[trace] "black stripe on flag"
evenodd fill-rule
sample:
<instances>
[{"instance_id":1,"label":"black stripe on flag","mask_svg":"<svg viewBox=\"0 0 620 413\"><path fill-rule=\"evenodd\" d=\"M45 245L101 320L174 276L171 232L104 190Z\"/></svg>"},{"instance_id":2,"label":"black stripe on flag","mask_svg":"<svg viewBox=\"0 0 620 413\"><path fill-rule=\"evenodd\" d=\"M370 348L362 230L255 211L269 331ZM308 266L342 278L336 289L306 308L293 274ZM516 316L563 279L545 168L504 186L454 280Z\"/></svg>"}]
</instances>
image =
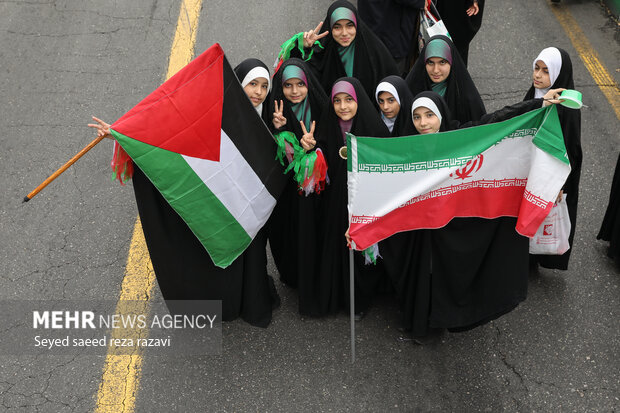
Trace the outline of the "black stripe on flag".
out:
<instances>
[{"instance_id":1,"label":"black stripe on flag","mask_svg":"<svg viewBox=\"0 0 620 413\"><path fill-rule=\"evenodd\" d=\"M230 138L240 152L274 198L278 199L288 179L292 179L287 175L283 174L284 169L277 160L275 160L277 148L274 138L246 95L225 56L224 58L223 67L223 76L224 98L222 116L222 128Z\"/></svg>"}]
</instances>

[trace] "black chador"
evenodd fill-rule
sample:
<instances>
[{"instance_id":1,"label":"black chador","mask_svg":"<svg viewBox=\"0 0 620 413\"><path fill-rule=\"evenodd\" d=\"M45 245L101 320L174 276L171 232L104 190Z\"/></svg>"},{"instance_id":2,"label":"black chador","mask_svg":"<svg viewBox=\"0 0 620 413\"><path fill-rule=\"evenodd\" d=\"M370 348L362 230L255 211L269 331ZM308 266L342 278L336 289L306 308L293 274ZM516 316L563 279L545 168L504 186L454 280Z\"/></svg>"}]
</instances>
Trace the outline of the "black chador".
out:
<instances>
[{"instance_id":1,"label":"black chador","mask_svg":"<svg viewBox=\"0 0 620 413\"><path fill-rule=\"evenodd\" d=\"M276 206L268 224L270 248L282 281L289 286L298 288L300 313L304 315L317 315L316 302L314 296L316 288L315 267L320 258L318 249L320 245L317 235L321 224L318 219L320 193L311 193L307 195L299 189L291 171L288 175L288 183ZM275 134L285 131L293 132L298 142L304 136L300 122L304 122L305 129L310 132L313 120L317 125L328 105L328 99L318 81L304 62L296 58L291 58L283 63L274 76L270 102L271 112L282 102L282 111L287 123L279 129L275 129L272 120L269 124ZM303 82L307 89L307 95L303 101L296 103L289 101L285 96L283 90L285 83L290 88L292 82Z\"/></svg>"},{"instance_id":2,"label":"black chador","mask_svg":"<svg viewBox=\"0 0 620 413\"><path fill-rule=\"evenodd\" d=\"M398 70L392 56L380 39L376 36L360 18L357 9L349 2L345 0L340 0L332 3L323 22L322 31L329 30L330 34L320 40L323 49L317 45L313 46L314 53L309 62L327 94L337 79L346 76L357 78L362 84L366 94L370 97L374 95L375 88L380 80L389 75L398 75ZM345 48L336 41L330 32L335 22L342 19L353 21L356 28L356 34L352 43ZM300 57L296 51L295 57Z\"/></svg>"},{"instance_id":3,"label":"black chador","mask_svg":"<svg viewBox=\"0 0 620 413\"><path fill-rule=\"evenodd\" d=\"M558 105L558 114L570 163L571 171L562 189L566 195L566 199L571 225L569 240L571 248L561 256L545 255L532 256L542 267L563 270L568 269L568 264L572 250L576 224L581 168L583 158L581 144L581 111L568 108ZM549 67L560 68L555 74L557 79L550 79L552 84L549 89L563 88L568 89L574 89L572 62L567 52L563 49L551 47L543 50L534 62L534 66L538 60L542 60ZM525 95L525 100L541 97L548 89L537 89L532 86Z\"/></svg>"},{"instance_id":4,"label":"black chador","mask_svg":"<svg viewBox=\"0 0 620 413\"><path fill-rule=\"evenodd\" d=\"M419 58L406 78L407 83L414 96L423 91L434 91L444 98L452 115L452 118L462 123L479 120L486 112L485 108L479 93L466 67L451 40L444 36L433 36L422 51ZM429 75L427 69L427 61L432 58L440 58L446 61L450 66L449 76L444 80L434 82Z\"/></svg>"},{"instance_id":5,"label":"black chador","mask_svg":"<svg viewBox=\"0 0 620 413\"><path fill-rule=\"evenodd\" d=\"M339 311L348 302L349 270L349 255L344 234L348 227L347 160L342 158L341 148L346 145L345 138L346 132L361 136L388 137L389 132L359 80L352 78L341 78L336 81L330 95L332 103L321 120L315 136L319 147L325 155L328 166L329 183L321 197L321 212L320 216L322 232L320 237L322 245L317 275L317 295L319 316ZM378 282L373 265L363 265L364 260L361 253L355 253L356 261L356 312L363 312L368 308ZM349 120L339 118L334 108L334 100L341 93L347 94L357 102L357 110L355 116Z\"/></svg>"}]
</instances>

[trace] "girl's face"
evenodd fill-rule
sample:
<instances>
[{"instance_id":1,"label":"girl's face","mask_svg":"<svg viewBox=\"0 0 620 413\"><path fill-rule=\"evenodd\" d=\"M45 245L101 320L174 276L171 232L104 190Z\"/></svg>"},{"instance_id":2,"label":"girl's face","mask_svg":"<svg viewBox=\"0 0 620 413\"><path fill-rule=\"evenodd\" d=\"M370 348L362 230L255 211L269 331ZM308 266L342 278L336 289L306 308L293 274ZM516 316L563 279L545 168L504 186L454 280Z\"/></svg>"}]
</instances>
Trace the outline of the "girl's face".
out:
<instances>
[{"instance_id":1,"label":"girl's face","mask_svg":"<svg viewBox=\"0 0 620 413\"><path fill-rule=\"evenodd\" d=\"M440 83L447 79L450 73L451 66L449 62L443 58L437 57L430 57L426 62L426 70L429 77L433 83Z\"/></svg>"},{"instance_id":2,"label":"girl's face","mask_svg":"<svg viewBox=\"0 0 620 413\"><path fill-rule=\"evenodd\" d=\"M344 93L339 93L334 96L333 102L333 106L336 114L341 120L346 121L351 120L357 114L358 105L354 98L348 94Z\"/></svg>"},{"instance_id":3,"label":"girl's face","mask_svg":"<svg viewBox=\"0 0 620 413\"><path fill-rule=\"evenodd\" d=\"M337 43L342 46L345 47L349 46L352 43L356 36L356 28L355 24L351 21L346 19L342 19L337 21L333 26L331 32L332 36Z\"/></svg>"},{"instance_id":4,"label":"girl's face","mask_svg":"<svg viewBox=\"0 0 620 413\"><path fill-rule=\"evenodd\" d=\"M541 60L536 61L533 73L533 84L535 88L540 89L546 89L551 87L550 77L547 65Z\"/></svg>"},{"instance_id":5,"label":"girl's face","mask_svg":"<svg viewBox=\"0 0 620 413\"><path fill-rule=\"evenodd\" d=\"M294 104L300 103L306 98L308 93L308 89L305 83L301 79L297 78L292 78L287 80L283 84L283 93L285 98L290 102Z\"/></svg>"},{"instance_id":6,"label":"girl's face","mask_svg":"<svg viewBox=\"0 0 620 413\"><path fill-rule=\"evenodd\" d=\"M386 118L391 119L396 118L400 110L400 105L396 99L391 93L387 92L381 92L378 96L378 101L380 109L383 114Z\"/></svg>"},{"instance_id":7,"label":"girl's face","mask_svg":"<svg viewBox=\"0 0 620 413\"><path fill-rule=\"evenodd\" d=\"M267 95L269 86L269 81L265 78L255 78L247 84L244 88L245 93L251 101L254 107L259 106L265 99Z\"/></svg>"},{"instance_id":8,"label":"girl's face","mask_svg":"<svg viewBox=\"0 0 620 413\"><path fill-rule=\"evenodd\" d=\"M425 134L438 132L440 128L441 124L440 120L434 112L429 109L425 107L419 107L414 110L413 115L413 122L416 129L420 134Z\"/></svg>"}]
</instances>

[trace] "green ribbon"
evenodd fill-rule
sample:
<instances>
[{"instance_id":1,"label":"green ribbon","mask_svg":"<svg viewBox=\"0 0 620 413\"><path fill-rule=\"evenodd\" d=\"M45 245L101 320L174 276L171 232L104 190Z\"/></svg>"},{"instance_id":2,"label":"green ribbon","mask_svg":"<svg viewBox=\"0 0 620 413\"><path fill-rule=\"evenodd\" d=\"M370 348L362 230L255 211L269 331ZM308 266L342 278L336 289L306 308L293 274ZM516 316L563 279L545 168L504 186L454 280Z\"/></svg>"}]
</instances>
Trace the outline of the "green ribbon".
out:
<instances>
[{"instance_id":1,"label":"green ribbon","mask_svg":"<svg viewBox=\"0 0 620 413\"><path fill-rule=\"evenodd\" d=\"M284 61L289 59L291 51L294 49L296 44L302 56L302 58L306 61L310 60L314 52L314 48L311 48L310 52L307 59L305 58L304 43L303 38L304 32L300 32L292 37L281 45L281 49L278 55L278 60ZM325 49L317 39L314 44L318 44L321 49Z\"/></svg>"},{"instance_id":2,"label":"green ribbon","mask_svg":"<svg viewBox=\"0 0 620 413\"><path fill-rule=\"evenodd\" d=\"M301 188L306 177L311 175L314 169L314 165L318 156L315 151L306 152L300 144L294 134L289 131L283 131L274 135L278 148L277 147L276 159L284 166L284 160L286 156L286 141L293 147L293 158L284 172L285 174L292 170L295 172L293 178L297 183L299 188Z\"/></svg>"},{"instance_id":3,"label":"green ribbon","mask_svg":"<svg viewBox=\"0 0 620 413\"><path fill-rule=\"evenodd\" d=\"M376 265L377 259L379 257L381 257L379 250L378 243L375 243L370 246L363 251L363 253L365 260L365 264L368 265L371 263L375 265Z\"/></svg>"}]
</instances>

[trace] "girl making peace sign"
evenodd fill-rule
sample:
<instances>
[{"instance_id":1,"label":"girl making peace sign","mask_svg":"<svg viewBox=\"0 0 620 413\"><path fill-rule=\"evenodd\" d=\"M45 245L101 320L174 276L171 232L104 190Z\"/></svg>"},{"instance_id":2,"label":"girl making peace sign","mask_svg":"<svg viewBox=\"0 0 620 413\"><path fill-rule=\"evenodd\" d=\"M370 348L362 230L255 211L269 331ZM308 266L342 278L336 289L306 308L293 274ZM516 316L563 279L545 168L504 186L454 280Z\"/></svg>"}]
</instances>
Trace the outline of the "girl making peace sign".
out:
<instances>
[{"instance_id":1,"label":"girl making peace sign","mask_svg":"<svg viewBox=\"0 0 620 413\"><path fill-rule=\"evenodd\" d=\"M273 257L283 282L299 289L301 314L312 315L316 313L308 291L312 291L311 278L305 274L314 274L313 264L316 256L316 229L318 225L316 219L319 199L315 193L305 197L298 190L298 184L292 177L278 201L269 223L269 239ZM328 99L317 80L312 74L307 65L300 59L293 58L284 62L274 77L272 95L269 106L273 111L271 124L274 135L283 132L291 132L305 151L314 151L316 143L313 136L317 121L326 110Z\"/></svg>"}]
</instances>

